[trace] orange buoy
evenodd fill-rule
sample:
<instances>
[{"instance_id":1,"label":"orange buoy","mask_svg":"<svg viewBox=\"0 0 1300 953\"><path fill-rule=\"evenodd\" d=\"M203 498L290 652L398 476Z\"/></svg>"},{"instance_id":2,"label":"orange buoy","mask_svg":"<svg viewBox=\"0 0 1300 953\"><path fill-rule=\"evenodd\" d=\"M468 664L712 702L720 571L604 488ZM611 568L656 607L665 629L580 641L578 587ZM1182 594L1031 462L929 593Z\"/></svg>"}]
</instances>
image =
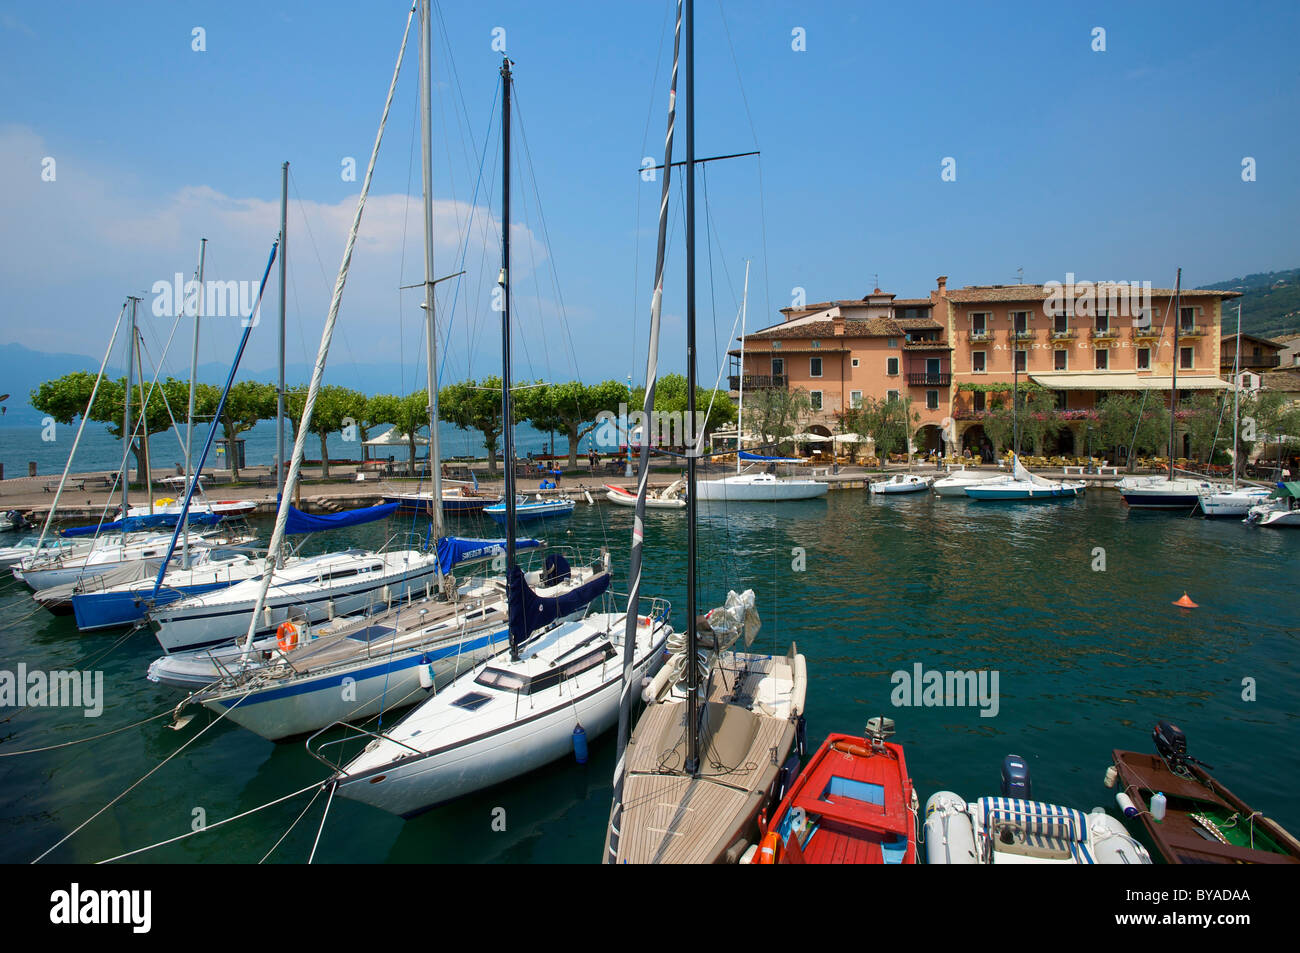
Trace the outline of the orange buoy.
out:
<instances>
[{"instance_id":1,"label":"orange buoy","mask_svg":"<svg viewBox=\"0 0 1300 953\"><path fill-rule=\"evenodd\" d=\"M783 844L780 835L777 831L770 831L762 840L756 858L756 864L779 864Z\"/></svg>"},{"instance_id":2,"label":"orange buoy","mask_svg":"<svg viewBox=\"0 0 1300 953\"><path fill-rule=\"evenodd\" d=\"M1199 606L1189 598L1188 594L1185 591L1181 598L1173 602L1172 604L1183 608L1198 608Z\"/></svg>"},{"instance_id":3,"label":"orange buoy","mask_svg":"<svg viewBox=\"0 0 1300 953\"><path fill-rule=\"evenodd\" d=\"M279 648L283 651L287 652L295 648L298 642L298 628L291 622L286 621L280 624L277 630L277 643Z\"/></svg>"}]
</instances>

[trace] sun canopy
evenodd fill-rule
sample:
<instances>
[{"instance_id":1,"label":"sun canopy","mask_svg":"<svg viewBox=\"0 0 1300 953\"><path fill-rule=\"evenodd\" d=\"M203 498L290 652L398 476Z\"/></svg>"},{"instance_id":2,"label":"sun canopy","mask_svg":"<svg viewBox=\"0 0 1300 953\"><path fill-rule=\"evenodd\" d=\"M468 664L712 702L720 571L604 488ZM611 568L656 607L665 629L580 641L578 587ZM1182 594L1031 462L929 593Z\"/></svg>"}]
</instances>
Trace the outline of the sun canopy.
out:
<instances>
[{"instance_id":1,"label":"sun canopy","mask_svg":"<svg viewBox=\"0 0 1300 953\"><path fill-rule=\"evenodd\" d=\"M790 438L796 442L811 443L830 442L832 438L824 435L808 432L795 434Z\"/></svg>"},{"instance_id":2,"label":"sun canopy","mask_svg":"<svg viewBox=\"0 0 1300 953\"><path fill-rule=\"evenodd\" d=\"M367 523L386 518L396 511L400 504L395 502L331 514L318 515L305 513L290 505L285 531L290 534L300 534L335 529Z\"/></svg>"},{"instance_id":3,"label":"sun canopy","mask_svg":"<svg viewBox=\"0 0 1300 953\"><path fill-rule=\"evenodd\" d=\"M117 521L94 525L68 528L61 531L61 535L65 537L89 536L104 532L128 532L163 527L170 528L175 527L179 514L175 513L158 513L125 518ZM188 523L193 526L212 525L222 521L222 514L207 513L189 513Z\"/></svg>"},{"instance_id":4,"label":"sun canopy","mask_svg":"<svg viewBox=\"0 0 1300 953\"><path fill-rule=\"evenodd\" d=\"M757 462L766 462L801 463L802 461L796 458L792 458L768 456L759 455L746 451L740 451L738 455L741 460Z\"/></svg>"},{"instance_id":5,"label":"sun canopy","mask_svg":"<svg viewBox=\"0 0 1300 953\"><path fill-rule=\"evenodd\" d=\"M437 540L437 553L441 571L446 575L455 565L474 560L486 559L505 552L506 539L486 539L451 537L442 537ZM516 549L536 548L541 545L539 540L528 538L515 540Z\"/></svg>"}]
</instances>

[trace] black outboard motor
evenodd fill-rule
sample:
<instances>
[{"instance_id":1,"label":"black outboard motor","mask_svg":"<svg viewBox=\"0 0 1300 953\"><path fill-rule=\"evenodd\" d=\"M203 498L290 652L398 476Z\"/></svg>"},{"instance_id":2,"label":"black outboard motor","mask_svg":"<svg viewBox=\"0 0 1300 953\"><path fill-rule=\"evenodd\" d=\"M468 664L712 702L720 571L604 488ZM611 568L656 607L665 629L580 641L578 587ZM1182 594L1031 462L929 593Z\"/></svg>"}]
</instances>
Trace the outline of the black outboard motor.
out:
<instances>
[{"instance_id":1,"label":"black outboard motor","mask_svg":"<svg viewBox=\"0 0 1300 953\"><path fill-rule=\"evenodd\" d=\"M1028 766L1024 759L1016 755L1007 755L1002 763L1001 784L1001 793L1003 797L1011 797L1027 799L1032 799L1030 774Z\"/></svg>"},{"instance_id":2,"label":"black outboard motor","mask_svg":"<svg viewBox=\"0 0 1300 953\"><path fill-rule=\"evenodd\" d=\"M1152 738L1158 753L1172 768L1178 768L1184 766L1187 760L1187 750L1185 734L1182 730L1168 721L1159 720L1152 731Z\"/></svg>"}]
</instances>

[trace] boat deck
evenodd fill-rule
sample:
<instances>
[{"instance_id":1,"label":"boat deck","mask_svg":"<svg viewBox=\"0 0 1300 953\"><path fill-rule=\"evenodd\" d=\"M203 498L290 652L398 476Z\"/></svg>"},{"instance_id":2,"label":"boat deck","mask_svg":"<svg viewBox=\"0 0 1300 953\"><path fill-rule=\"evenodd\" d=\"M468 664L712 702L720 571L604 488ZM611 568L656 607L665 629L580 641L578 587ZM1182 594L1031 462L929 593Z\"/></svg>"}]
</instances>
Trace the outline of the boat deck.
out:
<instances>
[{"instance_id":1,"label":"boat deck","mask_svg":"<svg viewBox=\"0 0 1300 953\"><path fill-rule=\"evenodd\" d=\"M729 847L744 833L766 801L770 789L794 739L794 724L789 718L762 713L764 690L770 688L773 680L789 684L793 677L789 662L783 658L754 659L744 670L722 668L712 681L701 744L701 767L697 778L680 773L686 757L686 702L674 699L649 706L643 714L630 741L617 863L708 863L721 861Z\"/></svg>"}]
</instances>

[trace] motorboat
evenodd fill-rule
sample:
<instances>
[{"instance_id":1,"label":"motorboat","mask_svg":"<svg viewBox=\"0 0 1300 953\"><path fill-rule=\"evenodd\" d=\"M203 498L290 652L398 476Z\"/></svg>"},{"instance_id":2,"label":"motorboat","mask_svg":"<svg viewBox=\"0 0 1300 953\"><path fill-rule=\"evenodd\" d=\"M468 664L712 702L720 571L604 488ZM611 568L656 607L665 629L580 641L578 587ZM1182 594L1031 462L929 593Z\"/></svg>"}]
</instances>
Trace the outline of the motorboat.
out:
<instances>
[{"instance_id":1,"label":"motorboat","mask_svg":"<svg viewBox=\"0 0 1300 953\"><path fill-rule=\"evenodd\" d=\"M968 802L951 791L938 791L926 801L924 828L926 859L927 864L975 865L984 864L1077 865L1102 864L1151 864L1149 852L1127 832L1122 823L1098 806L1089 814L1064 806L1031 799L1028 769L1024 760L1011 754L1003 762L1002 795Z\"/></svg>"},{"instance_id":2,"label":"motorboat","mask_svg":"<svg viewBox=\"0 0 1300 953\"><path fill-rule=\"evenodd\" d=\"M41 540L37 534L21 538L15 545L0 548L0 569L18 565L38 555L38 544ZM49 535L40 546L39 553L43 555L58 553L68 554L76 552L87 554L93 545L93 540L71 540Z\"/></svg>"},{"instance_id":3,"label":"motorboat","mask_svg":"<svg viewBox=\"0 0 1300 953\"><path fill-rule=\"evenodd\" d=\"M763 472L751 472L713 480L699 481L696 485L697 498L702 501L747 502L760 501L775 502L816 498L825 496L830 486L825 482L810 479L790 478L779 478L774 474Z\"/></svg>"},{"instance_id":4,"label":"motorboat","mask_svg":"<svg viewBox=\"0 0 1300 953\"><path fill-rule=\"evenodd\" d=\"M678 479L665 488L654 493L647 492L644 506L648 509L669 509L678 510L683 509L688 505L683 494L684 481ZM606 500L619 506L636 507L637 495L626 488L606 483Z\"/></svg>"},{"instance_id":5,"label":"motorboat","mask_svg":"<svg viewBox=\"0 0 1300 953\"><path fill-rule=\"evenodd\" d=\"M1198 496L1199 507L1206 518L1245 517L1252 507L1262 504L1269 496L1271 491L1264 487L1241 486L1236 489L1226 488L1219 490L1204 490Z\"/></svg>"},{"instance_id":6,"label":"motorboat","mask_svg":"<svg viewBox=\"0 0 1300 953\"><path fill-rule=\"evenodd\" d=\"M539 495L531 500L521 496L517 497L515 507L515 518L517 522L563 518L571 515L576 505L574 500L566 497L544 498ZM483 508L482 512L496 522L503 525L506 521L506 506L504 502L498 502Z\"/></svg>"},{"instance_id":7,"label":"motorboat","mask_svg":"<svg viewBox=\"0 0 1300 953\"><path fill-rule=\"evenodd\" d=\"M499 502L499 497L479 492L476 487L467 485L444 486L442 493L442 511L446 514L460 514L481 512L485 507ZM401 512L429 512L433 495L432 491L384 495L384 501L390 503L397 503Z\"/></svg>"},{"instance_id":8,"label":"motorboat","mask_svg":"<svg viewBox=\"0 0 1300 953\"><path fill-rule=\"evenodd\" d=\"M907 770L903 746L885 740L893 733L893 719L876 717L869 720L865 737L831 733L809 760L775 810L759 844L747 851L746 862L760 864L800 863L817 864L917 864L919 802Z\"/></svg>"},{"instance_id":9,"label":"motorboat","mask_svg":"<svg viewBox=\"0 0 1300 953\"><path fill-rule=\"evenodd\" d=\"M943 497L966 497L966 487L975 486L999 478L1000 474L967 470L964 467L950 473L944 477L934 481L931 487L936 496Z\"/></svg>"},{"instance_id":10,"label":"motorboat","mask_svg":"<svg viewBox=\"0 0 1300 953\"><path fill-rule=\"evenodd\" d=\"M1279 484L1271 497L1248 510L1245 522L1258 526L1279 528L1300 526L1300 482L1294 481Z\"/></svg>"},{"instance_id":11,"label":"motorboat","mask_svg":"<svg viewBox=\"0 0 1300 953\"><path fill-rule=\"evenodd\" d=\"M171 535L149 534L102 536L87 550L44 552L21 563L21 579L35 592L76 583L84 576L100 574L119 568L141 563L156 571L166 557ZM239 545L251 541L251 535L221 536L210 533L202 535L191 534L189 549L191 556L217 546Z\"/></svg>"},{"instance_id":12,"label":"motorboat","mask_svg":"<svg viewBox=\"0 0 1300 953\"><path fill-rule=\"evenodd\" d=\"M1300 864L1300 842L1276 822L1253 809L1209 774L1208 767L1187 753L1186 736L1178 727L1161 719L1151 733L1157 754L1115 750L1105 777L1106 787L1120 786L1115 798L1126 816L1138 819L1164 861L1174 864Z\"/></svg>"},{"instance_id":13,"label":"motorboat","mask_svg":"<svg viewBox=\"0 0 1300 953\"><path fill-rule=\"evenodd\" d=\"M897 474L886 480L869 482L869 489L872 494L900 494L922 492L928 489L934 481L932 477L924 477L911 474Z\"/></svg>"},{"instance_id":14,"label":"motorboat","mask_svg":"<svg viewBox=\"0 0 1300 953\"><path fill-rule=\"evenodd\" d=\"M1182 478L1170 478L1166 476L1146 476L1142 477L1126 477L1116 482L1115 486L1120 492L1126 504L1135 509L1163 509L1191 511L1198 506L1203 494L1221 493L1231 488L1226 484L1214 483L1200 479Z\"/></svg>"}]
</instances>

